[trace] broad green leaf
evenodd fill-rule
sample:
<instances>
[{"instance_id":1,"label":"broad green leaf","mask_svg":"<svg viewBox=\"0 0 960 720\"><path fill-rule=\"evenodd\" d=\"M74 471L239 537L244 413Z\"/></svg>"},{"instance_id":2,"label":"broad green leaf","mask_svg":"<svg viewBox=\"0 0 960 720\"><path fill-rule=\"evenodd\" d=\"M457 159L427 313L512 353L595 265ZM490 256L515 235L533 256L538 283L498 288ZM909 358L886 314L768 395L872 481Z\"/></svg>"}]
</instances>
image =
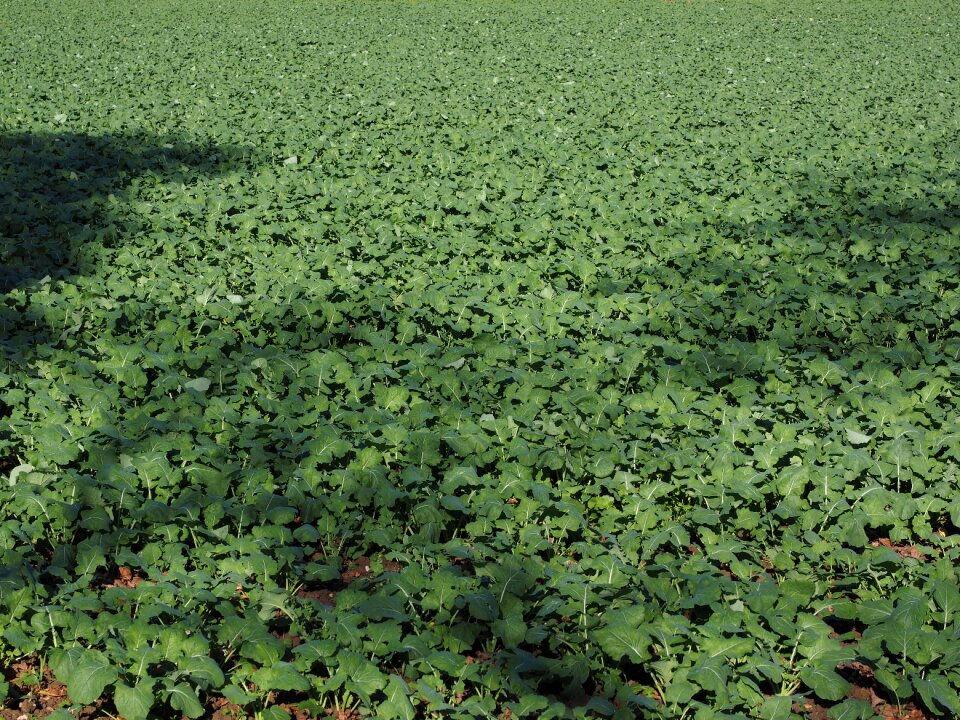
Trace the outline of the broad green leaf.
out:
<instances>
[{"instance_id":1,"label":"broad green leaf","mask_svg":"<svg viewBox=\"0 0 960 720\"><path fill-rule=\"evenodd\" d=\"M78 704L91 704L101 697L107 687L117 679L118 675L117 669L111 664L105 655L98 651L73 648L51 659L51 664L58 679L65 683L71 699Z\"/></svg>"},{"instance_id":2,"label":"broad green leaf","mask_svg":"<svg viewBox=\"0 0 960 720\"><path fill-rule=\"evenodd\" d=\"M759 709L760 717L764 720L788 720L792 714L791 710L794 699L790 696L775 695L765 699Z\"/></svg>"},{"instance_id":3,"label":"broad green leaf","mask_svg":"<svg viewBox=\"0 0 960 720\"><path fill-rule=\"evenodd\" d=\"M935 615L934 619L944 626L947 627L960 609L960 590L955 583L944 580L935 580L932 590L931 595L937 607L938 612Z\"/></svg>"},{"instance_id":4,"label":"broad green leaf","mask_svg":"<svg viewBox=\"0 0 960 720\"><path fill-rule=\"evenodd\" d=\"M799 675L804 684L816 693L822 700L837 701L842 699L850 688L850 684L828 666L817 664L802 668Z\"/></svg>"},{"instance_id":5,"label":"broad green leaf","mask_svg":"<svg viewBox=\"0 0 960 720\"><path fill-rule=\"evenodd\" d=\"M351 652L344 652L338 656L339 666L334 674L328 682L331 687L336 688L342 687L368 700L372 694L384 688L388 681L387 676L378 669L375 665L359 654Z\"/></svg>"},{"instance_id":6,"label":"broad green leaf","mask_svg":"<svg viewBox=\"0 0 960 720\"><path fill-rule=\"evenodd\" d=\"M143 680L131 687L123 683L117 683L114 694L114 703L119 713L127 720L147 720L155 700L152 689L153 681Z\"/></svg>"},{"instance_id":7,"label":"broad green leaf","mask_svg":"<svg viewBox=\"0 0 960 720\"><path fill-rule=\"evenodd\" d=\"M225 679L223 672L217 663L211 658L207 656L187 656L181 658L177 664L179 670L189 675L192 681L206 687L218 688L223 685Z\"/></svg>"},{"instance_id":8,"label":"broad green leaf","mask_svg":"<svg viewBox=\"0 0 960 720\"><path fill-rule=\"evenodd\" d=\"M594 640L606 655L616 660L626 659L635 663L642 663L651 657L650 649L651 638L644 630L620 620L615 621L593 632Z\"/></svg>"},{"instance_id":9,"label":"broad green leaf","mask_svg":"<svg viewBox=\"0 0 960 720\"><path fill-rule=\"evenodd\" d=\"M211 385L211 380L207 378L199 377L184 383L184 387L188 389L193 390L199 393L205 393Z\"/></svg>"},{"instance_id":10,"label":"broad green leaf","mask_svg":"<svg viewBox=\"0 0 960 720\"><path fill-rule=\"evenodd\" d=\"M278 705L271 705L263 710L259 715L259 720L288 720L292 716L285 708Z\"/></svg>"},{"instance_id":11,"label":"broad green leaf","mask_svg":"<svg viewBox=\"0 0 960 720\"><path fill-rule=\"evenodd\" d=\"M863 700L850 698L839 704L832 707L828 710L828 715L831 720L870 720L875 717L871 704Z\"/></svg>"},{"instance_id":12,"label":"broad green leaf","mask_svg":"<svg viewBox=\"0 0 960 720\"><path fill-rule=\"evenodd\" d=\"M912 677L913 684L928 709L939 715L946 714L951 717L960 717L960 697L947 678L939 674L929 676L925 678L916 675Z\"/></svg>"},{"instance_id":13,"label":"broad green leaf","mask_svg":"<svg viewBox=\"0 0 960 720\"><path fill-rule=\"evenodd\" d=\"M872 438L870 436L850 428L845 428L847 436L850 443L854 445L863 445L869 442Z\"/></svg>"},{"instance_id":14,"label":"broad green leaf","mask_svg":"<svg viewBox=\"0 0 960 720\"><path fill-rule=\"evenodd\" d=\"M75 720L74 716L66 709L61 708L56 710L48 715L46 715L46 720Z\"/></svg>"},{"instance_id":15,"label":"broad green leaf","mask_svg":"<svg viewBox=\"0 0 960 720\"><path fill-rule=\"evenodd\" d=\"M178 683L176 684L168 684L166 688L168 695L168 701L173 709L182 713L188 717L193 718L200 717L205 711L200 703L196 692L191 686L186 683Z\"/></svg>"},{"instance_id":16,"label":"broad green leaf","mask_svg":"<svg viewBox=\"0 0 960 720\"><path fill-rule=\"evenodd\" d=\"M754 650L755 646L754 640L742 637L709 637L703 639L701 643L701 652L707 659L720 658L730 658L737 659L745 656Z\"/></svg>"},{"instance_id":17,"label":"broad green leaf","mask_svg":"<svg viewBox=\"0 0 960 720\"><path fill-rule=\"evenodd\" d=\"M516 646L523 642L526 635L527 626L523 619L522 615L517 612L494 622L491 627L494 634L501 638L506 647Z\"/></svg>"},{"instance_id":18,"label":"broad green leaf","mask_svg":"<svg viewBox=\"0 0 960 720\"><path fill-rule=\"evenodd\" d=\"M284 662L278 662L266 667L260 668L252 674L251 678L261 690L306 691L310 689L310 682L291 664Z\"/></svg>"},{"instance_id":19,"label":"broad green leaf","mask_svg":"<svg viewBox=\"0 0 960 720\"><path fill-rule=\"evenodd\" d=\"M395 718L402 720L413 720L416 716L416 711L410 700L411 690L404 680L396 675L390 675L387 686L384 690L386 698L378 707L378 716L391 720Z\"/></svg>"},{"instance_id":20,"label":"broad green leaf","mask_svg":"<svg viewBox=\"0 0 960 720\"><path fill-rule=\"evenodd\" d=\"M227 684L220 691L229 702L239 705L244 705L256 700L256 696L248 693L236 685L232 684Z\"/></svg>"},{"instance_id":21,"label":"broad green leaf","mask_svg":"<svg viewBox=\"0 0 960 720\"><path fill-rule=\"evenodd\" d=\"M688 677L701 687L714 693L720 703L724 703L727 698L727 686L730 668L723 659L711 658L700 662L690 671Z\"/></svg>"}]
</instances>

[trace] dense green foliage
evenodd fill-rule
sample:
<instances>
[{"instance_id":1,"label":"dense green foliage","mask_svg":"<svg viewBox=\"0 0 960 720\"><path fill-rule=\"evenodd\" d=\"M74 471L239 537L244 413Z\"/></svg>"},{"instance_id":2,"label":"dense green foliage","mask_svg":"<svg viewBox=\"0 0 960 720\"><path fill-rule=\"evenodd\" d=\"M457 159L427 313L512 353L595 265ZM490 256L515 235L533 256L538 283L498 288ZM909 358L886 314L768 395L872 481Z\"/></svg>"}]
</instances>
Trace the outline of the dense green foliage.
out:
<instances>
[{"instance_id":1,"label":"dense green foliage","mask_svg":"<svg viewBox=\"0 0 960 720\"><path fill-rule=\"evenodd\" d=\"M281 705L358 711L384 718L445 717L794 718L813 700L837 720L872 718L878 706L852 690L869 679L874 697L944 716L960 715L960 482L960 4L943 2L260 2L28 0L0 5L0 559L0 652L4 661L39 653L80 705L99 700L126 718L200 716L221 696L266 719L287 717Z\"/></svg>"}]
</instances>

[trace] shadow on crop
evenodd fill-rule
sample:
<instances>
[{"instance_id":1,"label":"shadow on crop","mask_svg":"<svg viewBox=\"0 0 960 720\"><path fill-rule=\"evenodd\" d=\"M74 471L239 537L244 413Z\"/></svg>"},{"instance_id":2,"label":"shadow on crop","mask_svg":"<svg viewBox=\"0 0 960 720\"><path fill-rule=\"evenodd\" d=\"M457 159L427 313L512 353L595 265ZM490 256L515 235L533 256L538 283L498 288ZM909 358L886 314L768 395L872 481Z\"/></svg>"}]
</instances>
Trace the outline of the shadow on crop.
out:
<instances>
[{"instance_id":1,"label":"shadow on crop","mask_svg":"<svg viewBox=\"0 0 960 720\"><path fill-rule=\"evenodd\" d=\"M147 227L144 217L133 207L142 190L181 186L225 173L238 166L246 149L188 140L174 135L156 136L145 133L84 134L80 133L0 133L0 394L0 472L4 477L3 485L15 486L22 438L13 438L8 421L13 406L25 398L35 362L55 352L60 330L34 310L32 296L77 277L94 282L102 276L115 250ZM77 507L63 501L58 491L43 508L48 528L64 542L62 548L46 547L50 563L77 550L67 537L82 537L87 529ZM32 439L39 440L51 429L54 456L63 450L60 460L69 460L78 450L62 433L62 404L47 397L33 409L39 428ZM18 543L16 548L8 548L0 572L35 576L36 567L13 560L24 555L27 547ZM4 499L5 512L16 512L18 501L34 498L30 472L21 475L21 486ZM75 291L67 302L67 311L82 315L84 310ZM80 482L91 503L96 504L100 491Z\"/></svg>"},{"instance_id":2,"label":"shadow on crop","mask_svg":"<svg viewBox=\"0 0 960 720\"><path fill-rule=\"evenodd\" d=\"M716 388L746 374L762 381L774 371L779 358L805 362L819 358L843 364L848 370L873 362L900 367L914 366L940 353L956 354L960 349L952 298L960 271L960 194L956 181L939 183L940 190L897 195L894 191L881 201L850 178L844 188L825 188L808 178L797 181L795 202L776 217L742 222L719 217L707 227L687 228L690 238L707 237L697 252L675 251L650 273L672 289L672 308L658 331L691 337L696 350L683 358Z\"/></svg>"},{"instance_id":3,"label":"shadow on crop","mask_svg":"<svg viewBox=\"0 0 960 720\"><path fill-rule=\"evenodd\" d=\"M175 135L159 136L141 133L91 135L78 133L23 133L0 134L0 370L10 371L14 379L24 375L38 355L48 355L62 337L67 324L57 327L33 307L32 298L40 291L74 277L97 282L121 245L148 228L147 212L135 208L137 200L157 199L155 193L229 172L239 166L249 149L188 140ZM66 318L83 316L84 309L75 289L70 299L56 311ZM9 471L12 463L4 432L0 430L0 471ZM0 401L0 421L9 412Z\"/></svg>"},{"instance_id":4,"label":"shadow on crop","mask_svg":"<svg viewBox=\"0 0 960 720\"><path fill-rule=\"evenodd\" d=\"M423 416L411 433L391 412L370 410L377 402L374 386L395 382L398 372L363 340L388 330L400 318L369 307L362 295L351 299L354 316L332 314L321 335L310 323L321 315L279 303L252 309L228 299L211 297L205 311L223 321L190 329L193 346L149 353L135 347L99 346L98 369L75 368L103 397L90 394L82 449L59 429L78 422L52 400L32 411L51 413L43 431L53 464L69 470L22 469L4 508L39 534L6 550L7 584L53 597L64 582L87 582L93 587L172 574L180 585L164 599L159 621L172 624L223 611L250 635L215 659L263 663L263 646L289 660L295 647L275 647L278 637L305 639L328 630L347 653L380 649L373 632L404 638L377 659L383 666L413 665L428 680L441 665L448 679L471 672L481 684L528 684L529 694L599 695L587 661L570 643L542 649L557 637L583 638L575 617L586 627L586 591L579 575L563 585L545 558L570 549L551 547L517 558L512 535L491 533L473 548L455 538L476 535L468 526L478 515L462 499L481 489L480 478L443 492L444 477L463 459L442 446L437 409L457 404L437 390L430 408L415 409L407 396L397 402L404 412ZM723 385L745 374L765 379L779 358L827 358L854 364L895 356L905 364L957 337L940 291L960 277L958 197L911 198L889 205L810 184L783 218L750 223L715 222L716 251L675 255L649 273L673 289L672 309L644 331L670 340L691 330L698 350L672 360L692 363L710 384ZM139 137L9 136L0 141L0 228L3 291L27 294L47 278L94 277L115 246L144 228L134 209L136 183L184 183L228 171L234 154L223 149ZM538 640L503 641L525 623L542 631ZM625 588L620 595L600 598L593 608L628 596L645 602L644 589ZM433 616L428 642L417 643L409 629ZM385 573L356 568L357 560L379 554ZM193 307L170 310L178 325L193 323ZM259 324L282 331L288 342L258 335ZM742 244L742 258L724 251L724 240ZM370 374L354 372L363 348ZM477 475L496 476L498 463L491 460ZM551 608L543 618L522 614L530 608ZM440 564L417 574L424 556ZM507 516L485 507L492 525ZM297 367L288 353L311 361ZM433 581L446 583L433 599ZM150 403L127 402L148 394Z\"/></svg>"},{"instance_id":5,"label":"shadow on crop","mask_svg":"<svg viewBox=\"0 0 960 720\"><path fill-rule=\"evenodd\" d=\"M0 343L6 367L0 411L0 465L3 514L18 518L9 543L0 544L0 610L9 627L20 628L33 602L53 600L64 586L115 595L167 574L181 585L158 610L162 623L183 621L226 582L241 615L256 621L249 630L304 634L344 618L311 603L311 592L334 602L359 551L386 550L407 531L421 534L424 547L442 545L464 521L449 514L432 495L432 470L398 477L400 467L370 464L361 449L351 461L346 450L326 443L337 434L325 399L310 406L303 399L317 390L284 376L279 355L224 330L197 329L197 346L163 354L119 345L113 362L114 339L82 339L80 347L65 345L65 333L31 306L32 296L103 278L117 250L133 239L148 253L142 236L159 217L147 206L157 192L226 173L243 163L241 150L179 139L138 135L22 134L0 135ZM491 653L497 643L492 621L501 613L494 593L487 587L495 558L475 559L487 574L478 580L471 560L452 557L447 580L463 602L437 610L454 627L445 645L469 658L484 675L500 673ZM305 609L264 620L262 602L273 588L261 574L285 578L298 592ZM227 527L238 537L263 531L294 534L264 553L252 546L232 550L218 530ZM25 391L38 361L56 376L60 364L70 373L58 396ZM355 323L382 324L372 318L346 318L325 343L328 350L356 343ZM160 404L117 414L120 394L136 393L161 387ZM72 437L71 395L78 393L98 407L85 420L86 437ZM45 651L44 638L19 630L6 638L16 656ZM219 565L206 577L196 568L198 546L216 554ZM372 542L356 519L358 511L377 517L381 531ZM381 591L384 579L364 575L350 586L371 594ZM306 322L295 309L280 306L278 324L292 326ZM526 670L549 678L545 662L523 653ZM358 629L390 619L373 603ZM529 589L547 576L537 561L528 559ZM31 435L12 433L8 421L13 405L21 415L15 424L36 429ZM257 399L242 407L231 394L241 385ZM185 325L192 321L191 309L171 307L171 315ZM71 290L65 310L83 313L81 299ZM399 596L380 593L379 600L392 609ZM69 627L47 628L70 643ZM317 416L312 428L299 421L304 413ZM558 693L569 683L559 678L553 685ZM458 612L473 617L453 623Z\"/></svg>"},{"instance_id":6,"label":"shadow on crop","mask_svg":"<svg viewBox=\"0 0 960 720\"><path fill-rule=\"evenodd\" d=\"M46 356L57 345L68 326L50 322L32 303L33 298L62 281L80 278L95 284L105 273L119 247L149 228L146 212L135 205L157 197L155 193L226 173L239 166L247 149L190 141L175 135L159 136L142 133L92 135L77 133L8 133L0 135L0 368L21 376L39 355ZM55 311L66 319L83 317L84 309L75 288L69 300ZM9 471L12 462L5 447L0 449L0 471ZM7 414L0 402L0 419ZM0 431L0 446L6 442Z\"/></svg>"},{"instance_id":7,"label":"shadow on crop","mask_svg":"<svg viewBox=\"0 0 960 720\"><path fill-rule=\"evenodd\" d=\"M46 278L54 281L78 274L96 275L102 261L109 260L109 250L143 229L143 221L130 205L138 187L185 184L227 172L238 165L243 149L191 141L175 136L153 136L144 134L10 133L0 135L0 292L9 292Z\"/></svg>"}]
</instances>

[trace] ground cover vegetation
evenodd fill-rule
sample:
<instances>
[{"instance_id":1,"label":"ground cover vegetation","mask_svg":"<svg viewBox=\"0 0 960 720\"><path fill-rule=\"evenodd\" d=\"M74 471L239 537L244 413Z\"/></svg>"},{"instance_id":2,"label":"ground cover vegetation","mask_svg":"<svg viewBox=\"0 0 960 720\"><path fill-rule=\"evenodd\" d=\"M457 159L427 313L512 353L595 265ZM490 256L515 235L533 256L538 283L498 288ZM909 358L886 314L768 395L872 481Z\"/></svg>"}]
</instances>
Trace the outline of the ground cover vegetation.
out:
<instances>
[{"instance_id":1,"label":"ground cover vegetation","mask_svg":"<svg viewBox=\"0 0 960 720\"><path fill-rule=\"evenodd\" d=\"M233 718L731 718L862 720L960 716L959 466L960 462L960 5L944 2L287 2L31 1L0 4L0 697L5 717Z\"/></svg>"}]
</instances>

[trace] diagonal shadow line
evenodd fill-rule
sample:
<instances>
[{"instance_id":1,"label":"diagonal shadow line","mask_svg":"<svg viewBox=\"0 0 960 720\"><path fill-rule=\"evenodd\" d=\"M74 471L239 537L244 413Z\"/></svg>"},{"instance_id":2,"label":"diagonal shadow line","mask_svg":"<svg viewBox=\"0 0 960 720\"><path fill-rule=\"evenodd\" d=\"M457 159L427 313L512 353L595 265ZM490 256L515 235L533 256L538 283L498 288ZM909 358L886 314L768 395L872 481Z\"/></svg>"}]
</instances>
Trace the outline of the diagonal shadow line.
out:
<instances>
[{"instance_id":1,"label":"diagonal shadow line","mask_svg":"<svg viewBox=\"0 0 960 720\"><path fill-rule=\"evenodd\" d=\"M177 136L156 136L145 133L92 135L77 133L21 133L0 134L0 292L8 292L46 277L57 280L78 273L96 273L93 246L124 242L116 227L132 221L124 215L131 184L148 179L158 183L187 184L201 178L225 174L238 166L248 149L193 141Z\"/></svg>"}]
</instances>

